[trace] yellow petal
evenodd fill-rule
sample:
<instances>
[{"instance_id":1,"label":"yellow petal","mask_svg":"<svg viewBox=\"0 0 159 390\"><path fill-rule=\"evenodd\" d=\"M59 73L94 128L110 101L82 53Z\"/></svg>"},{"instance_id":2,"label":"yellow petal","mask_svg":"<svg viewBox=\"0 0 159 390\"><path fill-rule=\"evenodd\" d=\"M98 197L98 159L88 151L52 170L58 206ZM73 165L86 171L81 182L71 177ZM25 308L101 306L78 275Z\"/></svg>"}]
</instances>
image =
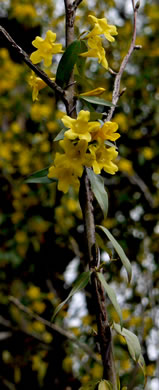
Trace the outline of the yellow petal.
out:
<instances>
[{"instance_id":1,"label":"yellow petal","mask_svg":"<svg viewBox=\"0 0 159 390\"><path fill-rule=\"evenodd\" d=\"M81 94L79 95L86 96L98 96L102 94L103 94L106 89L101 87L99 87L97 88L92 90Z\"/></svg>"}]
</instances>

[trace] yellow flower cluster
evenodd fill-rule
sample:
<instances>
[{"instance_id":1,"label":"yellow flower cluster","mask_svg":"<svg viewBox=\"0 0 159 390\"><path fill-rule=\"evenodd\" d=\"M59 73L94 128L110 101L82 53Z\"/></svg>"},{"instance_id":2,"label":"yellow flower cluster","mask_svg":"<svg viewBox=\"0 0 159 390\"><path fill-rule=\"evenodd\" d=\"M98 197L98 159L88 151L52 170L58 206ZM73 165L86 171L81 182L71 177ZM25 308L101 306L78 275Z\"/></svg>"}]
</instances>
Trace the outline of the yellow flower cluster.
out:
<instances>
[{"instance_id":1,"label":"yellow flower cluster","mask_svg":"<svg viewBox=\"0 0 159 390\"><path fill-rule=\"evenodd\" d=\"M115 26L113 25L109 25L106 18L99 19L92 15L89 15L88 17L91 23L94 23L94 26L91 32L88 33L86 37L88 40L88 45L89 49L88 52L85 52L80 55L84 57L89 57L98 58L98 62L106 69L108 69L108 63L105 54L105 50L103 46L102 45L102 39L99 35L104 35L107 40L113 43L114 39L113 35L117 35L118 34Z\"/></svg>"},{"instance_id":2,"label":"yellow flower cluster","mask_svg":"<svg viewBox=\"0 0 159 390\"><path fill-rule=\"evenodd\" d=\"M84 166L93 168L95 174L100 174L102 169L106 172L113 174L118 170L117 166L113 163L118 154L115 147L108 147L105 143L106 140L115 141L121 136L117 133L118 125L114 122L105 122L101 128L100 123L96 121L89 122L90 116L90 112L88 111L81 110L78 115L77 120L65 115L62 119L63 124L69 129L65 133L64 140L60 140L60 145L64 152L65 153L56 153L54 163L54 165L50 167L48 177L58 179L58 189L66 193L71 185L78 190L79 188L79 179L82 175Z\"/></svg>"}]
</instances>

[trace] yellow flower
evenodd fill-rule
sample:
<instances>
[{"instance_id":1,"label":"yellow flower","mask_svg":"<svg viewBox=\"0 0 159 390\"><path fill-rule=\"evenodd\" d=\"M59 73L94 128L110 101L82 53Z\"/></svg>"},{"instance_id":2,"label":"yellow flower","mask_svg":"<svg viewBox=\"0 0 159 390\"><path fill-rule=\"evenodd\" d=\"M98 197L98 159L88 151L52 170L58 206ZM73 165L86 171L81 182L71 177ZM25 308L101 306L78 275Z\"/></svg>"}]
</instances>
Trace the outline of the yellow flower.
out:
<instances>
[{"instance_id":1,"label":"yellow flower","mask_svg":"<svg viewBox=\"0 0 159 390\"><path fill-rule=\"evenodd\" d=\"M46 331L43 335L43 338L46 343L51 343L53 339L53 337L51 333L47 332Z\"/></svg>"},{"instance_id":2,"label":"yellow flower","mask_svg":"<svg viewBox=\"0 0 159 390\"><path fill-rule=\"evenodd\" d=\"M96 132L92 134L92 139L95 140L101 139L104 140L116 141L120 136L120 134L116 132L118 128L118 124L117 123L108 121L109 122L105 122L103 126Z\"/></svg>"},{"instance_id":3,"label":"yellow flower","mask_svg":"<svg viewBox=\"0 0 159 390\"><path fill-rule=\"evenodd\" d=\"M67 356L66 356L63 361L62 364L62 368L63 366L64 371L68 373L72 371L72 361L71 357Z\"/></svg>"},{"instance_id":4,"label":"yellow flower","mask_svg":"<svg viewBox=\"0 0 159 390\"><path fill-rule=\"evenodd\" d=\"M99 379L101 378L103 373L103 369L102 366L97 363L95 363L93 367L91 369L91 371L90 369L93 378L97 378Z\"/></svg>"},{"instance_id":5,"label":"yellow flower","mask_svg":"<svg viewBox=\"0 0 159 390\"><path fill-rule=\"evenodd\" d=\"M25 18L23 17L28 18L36 18L37 14L35 9L36 8L31 5L23 4L16 4L18 5L14 5L13 14L16 17L20 19Z\"/></svg>"},{"instance_id":6,"label":"yellow flower","mask_svg":"<svg viewBox=\"0 0 159 390\"><path fill-rule=\"evenodd\" d=\"M71 167L77 170L78 172L79 177L81 176L83 171L82 167L85 163L87 146L87 141L86 141L83 139L82 139L76 144L75 144L68 139L66 138L65 137L63 141L62 139L59 143L65 152L65 167L67 164ZM56 157L55 160L56 162Z\"/></svg>"},{"instance_id":7,"label":"yellow flower","mask_svg":"<svg viewBox=\"0 0 159 390\"><path fill-rule=\"evenodd\" d=\"M122 361L121 361L120 365L122 369L126 372L130 370L131 366L131 363L129 359L127 359Z\"/></svg>"},{"instance_id":8,"label":"yellow flower","mask_svg":"<svg viewBox=\"0 0 159 390\"><path fill-rule=\"evenodd\" d=\"M102 143L100 144L94 145L90 145L89 148L89 150L91 154L94 159L92 163L93 171L94 169L95 174L100 174L102 169L104 169L104 171L110 174L114 174L118 171L118 167L114 164L113 159L114 161L118 154L118 153L114 147L108 148L103 144Z\"/></svg>"},{"instance_id":9,"label":"yellow flower","mask_svg":"<svg viewBox=\"0 0 159 390\"><path fill-rule=\"evenodd\" d=\"M155 365L153 364L149 364L146 368L146 372L147 376L153 376L155 371Z\"/></svg>"},{"instance_id":10,"label":"yellow flower","mask_svg":"<svg viewBox=\"0 0 159 390\"><path fill-rule=\"evenodd\" d=\"M85 57L89 57L98 58L98 62L106 69L108 69L108 63L105 56L105 51L102 45L102 39L98 36L97 35L90 37L88 40L88 45L90 48L88 51L88 52L81 53L80 56Z\"/></svg>"},{"instance_id":11,"label":"yellow flower","mask_svg":"<svg viewBox=\"0 0 159 390\"><path fill-rule=\"evenodd\" d=\"M87 36L88 37L94 37L97 35L99 35L104 34L105 38L109 41L112 42L115 40L113 36L112 38L112 35L117 35L118 33L115 26L113 25L108 25L107 20L106 18L99 19L92 15L89 15L88 17L90 20L90 22L95 24L94 28L93 29Z\"/></svg>"},{"instance_id":12,"label":"yellow flower","mask_svg":"<svg viewBox=\"0 0 159 390\"><path fill-rule=\"evenodd\" d=\"M32 97L33 101L38 100L38 97L39 91L47 86L46 84L41 78L36 76L36 75L32 70L32 74L29 79L29 85L33 88ZM53 80L54 82L55 78L50 78L52 82Z\"/></svg>"},{"instance_id":13,"label":"yellow flower","mask_svg":"<svg viewBox=\"0 0 159 390\"><path fill-rule=\"evenodd\" d=\"M128 173L129 175L133 175L134 173L132 162L129 160L124 158L120 158L119 162L118 163L118 167L120 171Z\"/></svg>"},{"instance_id":14,"label":"yellow flower","mask_svg":"<svg viewBox=\"0 0 159 390\"><path fill-rule=\"evenodd\" d=\"M101 87L97 87L99 88L96 88L90 91L80 94L80 95L85 96L98 96L104 93L106 89Z\"/></svg>"},{"instance_id":15,"label":"yellow flower","mask_svg":"<svg viewBox=\"0 0 159 390\"><path fill-rule=\"evenodd\" d=\"M33 106L32 104L31 111L31 118L35 121L41 121L41 119L48 119L48 118L52 112L52 108L51 105L45 104L40 104L36 102Z\"/></svg>"},{"instance_id":16,"label":"yellow flower","mask_svg":"<svg viewBox=\"0 0 159 390\"><path fill-rule=\"evenodd\" d=\"M144 147L142 152L145 158L145 159L150 160L154 157L154 152L152 148L148 147Z\"/></svg>"},{"instance_id":17,"label":"yellow flower","mask_svg":"<svg viewBox=\"0 0 159 390\"><path fill-rule=\"evenodd\" d=\"M35 299L39 298L40 294L40 288L36 286L30 286L28 290L27 291L27 296L31 299Z\"/></svg>"},{"instance_id":18,"label":"yellow flower","mask_svg":"<svg viewBox=\"0 0 159 390\"><path fill-rule=\"evenodd\" d=\"M62 45L60 44L54 43L56 39L56 33L54 33L50 30L48 30L46 34L46 38L44 39L38 36L36 38L32 43L35 48L37 48L37 50L31 54L30 58L33 63L36 64L44 60L44 64L47 68L48 67L50 66L52 62L52 58L53 54L61 53L62 51Z\"/></svg>"},{"instance_id":19,"label":"yellow flower","mask_svg":"<svg viewBox=\"0 0 159 390\"><path fill-rule=\"evenodd\" d=\"M38 313L39 314L43 313L46 307L45 303L44 302L36 301L34 303L33 301L32 308L32 309Z\"/></svg>"},{"instance_id":20,"label":"yellow flower","mask_svg":"<svg viewBox=\"0 0 159 390\"><path fill-rule=\"evenodd\" d=\"M45 325L42 323L38 321L34 321L32 324L34 330L38 332L44 332L45 330Z\"/></svg>"},{"instance_id":21,"label":"yellow flower","mask_svg":"<svg viewBox=\"0 0 159 390\"><path fill-rule=\"evenodd\" d=\"M15 239L18 243L22 244L27 241L27 234L23 231L19 231L21 230L17 231L15 235Z\"/></svg>"},{"instance_id":22,"label":"yellow flower","mask_svg":"<svg viewBox=\"0 0 159 390\"><path fill-rule=\"evenodd\" d=\"M65 193L67 193L70 186L73 186L77 191L79 188L79 182L78 178L73 169L69 168L70 167L66 168L63 166L51 166L53 167L49 168L49 172L48 177L51 178L57 178L58 180L58 189L64 192Z\"/></svg>"},{"instance_id":23,"label":"yellow flower","mask_svg":"<svg viewBox=\"0 0 159 390\"><path fill-rule=\"evenodd\" d=\"M46 83L39 77L36 76L34 72L32 72L32 74L29 79L29 85L33 88L32 97L33 101L38 100L38 97L39 91L45 87L46 87Z\"/></svg>"},{"instance_id":24,"label":"yellow flower","mask_svg":"<svg viewBox=\"0 0 159 390\"><path fill-rule=\"evenodd\" d=\"M65 152L64 154L56 153L54 164L50 169L49 167L49 172L48 177L50 178L54 177L58 179L58 189L66 193L71 185L77 189L79 188L79 182L78 177L81 177L83 170L83 166L88 157L86 155L87 143L85 140L81 140L75 145L69 140L66 138L60 141L60 145Z\"/></svg>"},{"instance_id":25,"label":"yellow flower","mask_svg":"<svg viewBox=\"0 0 159 390\"><path fill-rule=\"evenodd\" d=\"M69 116L65 115L62 119L63 124L67 127L69 128L69 130L65 132L65 136L70 139L72 140L77 138L85 140L88 142L92 141L91 140L91 134L89 134L93 131L97 131L100 126L101 125L97 122L88 122L90 118L90 112L88 111L81 110L78 115L77 119L70 118Z\"/></svg>"}]
</instances>

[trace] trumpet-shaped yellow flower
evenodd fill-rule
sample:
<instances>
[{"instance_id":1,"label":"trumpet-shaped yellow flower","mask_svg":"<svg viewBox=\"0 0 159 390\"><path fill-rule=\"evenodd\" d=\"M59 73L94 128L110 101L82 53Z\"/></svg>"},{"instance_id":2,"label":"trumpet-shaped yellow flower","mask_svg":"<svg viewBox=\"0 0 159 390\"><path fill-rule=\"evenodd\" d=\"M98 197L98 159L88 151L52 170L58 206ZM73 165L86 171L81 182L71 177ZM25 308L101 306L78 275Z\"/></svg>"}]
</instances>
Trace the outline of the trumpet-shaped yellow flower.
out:
<instances>
[{"instance_id":1,"label":"trumpet-shaped yellow flower","mask_svg":"<svg viewBox=\"0 0 159 390\"><path fill-rule=\"evenodd\" d=\"M74 119L66 115L62 118L62 121L65 126L69 128L70 129L65 132L66 137L72 140L77 138L85 140L88 142L92 141L91 140L91 132L96 131L99 129L100 125L99 123L94 121L92 122L88 122L90 118L90 112L88 111L81 110L78 115L77 119Z\"/></svg>"},{"instance_id":2,"label":"trumpet-shaped yellow flower","mask_svg":"<svg viewBox=\"0 0 159 390\"><path fill-rule=\"evenodd\" d=\"M38 95L40 90L44 88L46 85L46 84L41 78L36 76L34 72L32 72L32 74L29 79L29 85L33 88L32 97L33 101L38 100Z\"/></svg>"},{"instance_id":3,"label":"trumpet-shaped yellow flower","mask_svg":"<svg viewBox=\"0 0 159 390\"><path fill-rule=\"evenodd\" d=\"M65 167L68 163L68 166L75 170L76 170L76 174L80 177L82 175L83 169L83 165L85 165L86 161L86 156L87 144L88 146L87 141L83 140L81 140L76 144L75 144L68 139L66 138L65 137L63 141L62 139L59 143L65 152L65 155L63 155L65 159L65 163L64 161ZM55 159L55 164L56 162L56 157Z\"/></svg>"},{"instance_id":4,"label":"trumpet-shaped yellow flower","mask_svg":"<svg viewBox=\"0 0 159 390\"><path fill-rule=\"evenodd\" d=\"M102 45L102 39L98 36L97 35L89 37L88 41L88 45L90 48L88 51L88 52L81 53L80 56L85 57L89 57L98 58L98 62L106 69L108 69L108 63L106 59L105 52L105 51Z\"/></svg>"},{"instance_id":5,"label":"trumpet-shaped yellow flower","mask_svg":"<svg viewBox=\"0 0 159 390\"><path fill-rule=\"evenodd\" d=\"M118 153L114 147L108 148L102 143L100 144L95 145L91 145L89 146L89 150L91 154L94 159L92 163L93 171L94 169L95 174L100 174L102 169L104 169L104 171L110 174L114 174L118 171L118 167L114 164L113 160L114 161L118 154Z\"/></svg>"},{"instance_id":6,"label":"trumpet-shaped yellow flower","mask_svg":"<svg viewBox=\"0 0 159 390\"><path fill-rule=\"evenodd\" d=\"M57 162L57 166L53 166L49 168L49 172L48 176L49 178L56 177L58 180L58 190L62 191L65 193L67 193L70 186L71 186L77 190L79 189L79 181L78 177L73 169L69 167L65 167L63 163L63 166L61 166L60 162L60 157L62 157L62 159L61 164L62 162L64 163L63 155L59 155L58 158L59 156L58 162L59 160L59 166Z\"/></svg>"},{"instance_id":7,"label":"trumpet-shaped yellow flower","mask_svg":"<svg viewBox=\"0 0 159 390\"><path fill-rule=\"evenodd\" d=\"M83 93L82 93L79 95L86 96L98 96L104 93L106 89L101 87L97 87L99 88L96 88L87 92Z\"/></svg>"},{"instance_id":8,"label":"trumpet-shaped yellow flower","mask_svg":"<svg viewBox=\"0 0 159 390\"><path fill-rule=\"evenodd\" d=\"M68 190L71 184L75 189L79 189L79 182L78 177L82 177L81 176L83 172L83 167L87 160L86 149L87 151L87 142L84 140L80 140L76 145L68 139L64 138L65 139L60 141L60 145L66 153L60 154L61 153L56 153L54 164L49 170L48 178L52 178L53 177L58 179L58 189L63 191L65 194Z\"/></svg>"},{"instance_id":9,"label":"trumpet-shaped yellow flower","mask_svg":"<svg viewBox=\"0 0 159 390\"><path fill-rule=\"evenodd\" d=\"M62 45L60 44L54 43L56 39L56 33L54 33L50 30L48 30L46 34L46 38L44 39L38 36L35 39L32 43L35 48L37 48L37 50L32 53L30 57L31 61L35 64L36 64L44 60L44 64L47 68L48 67L50 66L52 62L52 58L53 54L61 53L62 51Z\"/></svg>"},{"instance_id":10,"label":"trumpet-shaped yellow flower","mask_svg":"<svg viewBox=\"0 0 159 390\"><path fill-rule=\"evenodd\" d=\"M39 100L38 99L38 95L40 90L46 87L47 84L39 77L38 78L34 72L32 72L32 74L29 79L29 85L33 88L32 97L33 101ZM56 79L54 78L49 78L53 81Z\"/></svg>"},{"instance_id":11,"label":"trumpet-shaped yellow flower","mask_svg":"<svg viewBox=\"0 0 159 390\"><path fill-rule=\"evenodd\" d=\"M94 37L97 35L99 35L104 34L105 38L109 41L112 42L115 40L113 36L111 35L117 35L118 33L116 27L113 25L109 25L106 18L99 19L92 15L89 15L88 17L90 20L90 22L95 24L94 28L93 29L90 33L88 33L87 37L90 38L90 37Z\"/></svg>"},{"instance_id":12,"label":"trumpet-shaped yellow flower","mask_svg":"<svg viewBox=\"0 0 159 390\"><path fill-rule=\"evenodd\" d=\"M103 126L96 132L92 134L92 140L96 140L100 139L105 140L116 141L120 136L120 134L116 132L118 128L118 124L117 123L108 121L109 122L105 122Z\"/></svg>"}]
</instances>

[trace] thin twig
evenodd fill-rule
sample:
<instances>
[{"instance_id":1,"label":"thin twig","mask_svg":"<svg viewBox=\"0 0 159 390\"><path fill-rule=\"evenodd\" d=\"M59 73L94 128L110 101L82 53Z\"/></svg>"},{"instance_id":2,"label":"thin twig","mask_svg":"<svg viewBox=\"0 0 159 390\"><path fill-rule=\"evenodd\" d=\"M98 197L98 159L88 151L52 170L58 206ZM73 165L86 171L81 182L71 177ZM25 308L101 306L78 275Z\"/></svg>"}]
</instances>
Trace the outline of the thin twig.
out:
<instances>
[{"instance_id":1,"label":"thin twig","mask_svg":"<svg viewBox=\"0 0 159 390\"><path fill-rule=\"evenodd\" d=\"M114 74L112 75L117 75L117 72L116 72L109 67L108 69L109 73Z\"/></svg>"},{"instance_id":2,"label":"thin twig","mask_svg":"<svg viewBox=\"0 0 159 390\"><path fill-rule=\"evenodd\" d=\"M148 186L146 184L136 172L132 175L130 175L125 172L123 172L124 176L126 176L132 184L138 186L142 192L145 198L149 204L151 208L153 208L155 207L155 203L152 195L149 190Z\"/></svg>"},{"instance_id":3,"label":"thin twig","mask_svg":"<svg viewBox=\"0 0 159 390\"><path fill-rule=\"evenodd\" d=\"M5 29L0 24L0 31L10 44L17 52L20 56L21 58L28 66L30 68L45 82L48 86L59 94L64 102L65 102L66 98L65 95L65 91L55 82L51 80L45 72L41 70L38 66L33 64L28 55L13 39Z\"/></svg>"},{"instance_id":4,"label":"thin twig","mask_svg":"<svg viewBox=\"0 0 159 390\"><path fill-rule=\"evenodd\" d=\"M36 314L30 309L22 304L18 299L12 296L9 297L10 302L14 304L16 306L22 311L24 312L32 318L40 322L49 328L65 337L72 342L82 349L85 353L100 364L101 364L101 362L97 357L95 353L88 347L88 345L80 341L70 332L66 330L55 324L54 324L40 316Z\"/></svg>"},{"instance_id":5,"label":"thin twig","mask_svg":"<svg viewBox=\"0 0 159 390\"><path fill-rule=\"evenodd\" d=\"M111 107L106 118L106 121L110 121L114 113L116 105L120 96L120 88L121 78L126 66L133 51L134 51L136 38L136 24L137 14L138 8L135 7L134 0L132 0L132 4L134 13L134 27L132 39L128 52L124 58L121 64L119 71L116 76L115 78L113 91L112 102L114 105L115 106Z\"/></svg>"}]
</instances>

